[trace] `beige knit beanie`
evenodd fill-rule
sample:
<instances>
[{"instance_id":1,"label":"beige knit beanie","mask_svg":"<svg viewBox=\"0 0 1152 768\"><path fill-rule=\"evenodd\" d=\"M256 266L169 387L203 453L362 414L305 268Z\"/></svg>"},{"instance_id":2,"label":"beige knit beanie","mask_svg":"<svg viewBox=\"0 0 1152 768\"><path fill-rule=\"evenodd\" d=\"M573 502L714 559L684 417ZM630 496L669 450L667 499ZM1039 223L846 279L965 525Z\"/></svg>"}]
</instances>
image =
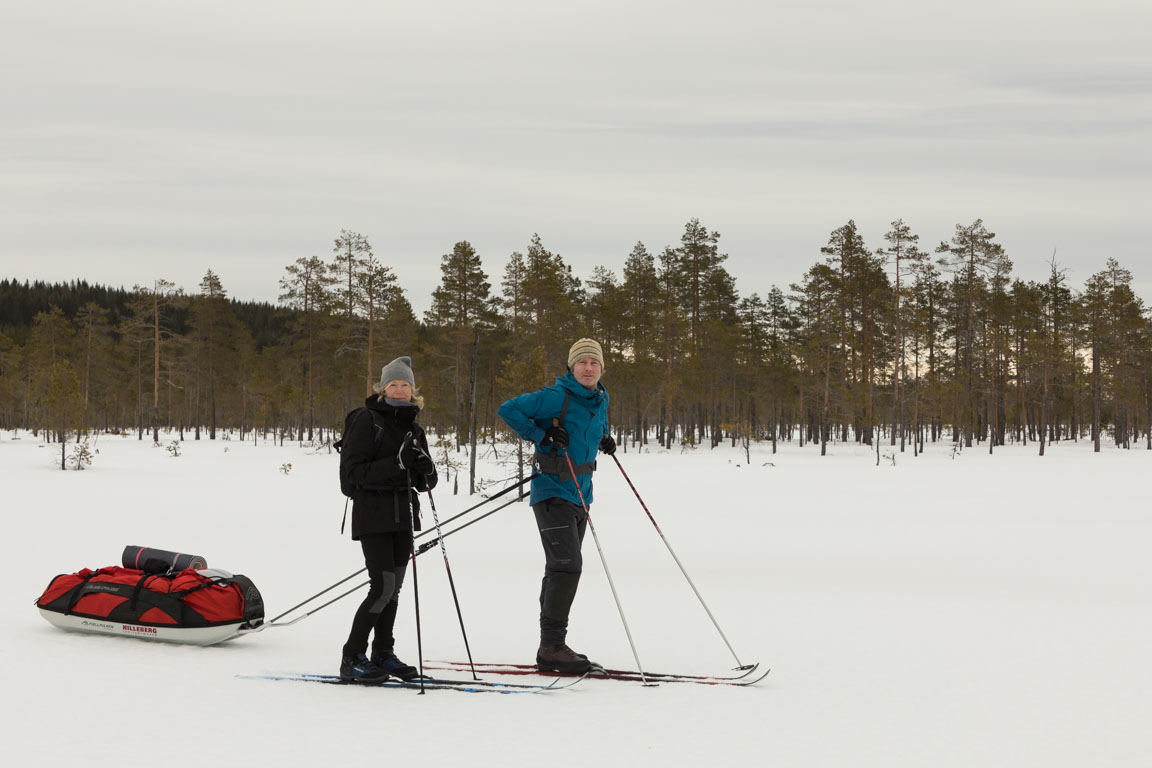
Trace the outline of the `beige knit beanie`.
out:
<instances>
[{"instance_id":1,"label":"beige knit beanie","mask_svg":"<svg viewBox=\"0 0 1152 768\"><path fill-rule=\"evenodd\" d=\"M589 338L583 338L575 342L570 349L568 357L568 368L571 369L574 363L581 358L592 358L598 361L603 369L604 361L602 350L599 343Z\"/></svg>"}]
</instances>

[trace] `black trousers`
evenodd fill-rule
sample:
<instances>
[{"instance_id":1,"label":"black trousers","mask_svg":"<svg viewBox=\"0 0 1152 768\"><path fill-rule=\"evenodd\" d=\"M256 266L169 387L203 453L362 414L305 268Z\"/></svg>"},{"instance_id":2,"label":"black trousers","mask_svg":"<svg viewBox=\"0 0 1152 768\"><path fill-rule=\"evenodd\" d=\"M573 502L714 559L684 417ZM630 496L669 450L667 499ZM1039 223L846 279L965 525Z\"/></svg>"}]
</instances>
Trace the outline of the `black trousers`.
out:
<instances>
[{"instance_id":1,"label":"black trousers","mask_svg":"<svg viewBox=\"0 0 1152 768\"><path fill-rule=\"evenodd\" d=\"M549 498L533 506L534 511L545 555L545 567L540 596L540 626L541 644L559 644L565 642L570 610L576 594L582 570L581 547L587 525L587 515L583 507L560 498Z\"/></svg>"},{"instance_id":2,"label":"black trousers","mask_svg":"<svg viewBox=\"0 0 1152 768\"><path fill-rule=\"evenodd\" d=\"M356 611L348 639L342 651L347 657L367 651L369 634L374 632L372 640L372 650L374 655L394 650L393 630L398 606L398 597L412 550L412 535L408 530L393 533L363 534L360 540L370 581L369 591Z\"/></svg>"}]
</instances>

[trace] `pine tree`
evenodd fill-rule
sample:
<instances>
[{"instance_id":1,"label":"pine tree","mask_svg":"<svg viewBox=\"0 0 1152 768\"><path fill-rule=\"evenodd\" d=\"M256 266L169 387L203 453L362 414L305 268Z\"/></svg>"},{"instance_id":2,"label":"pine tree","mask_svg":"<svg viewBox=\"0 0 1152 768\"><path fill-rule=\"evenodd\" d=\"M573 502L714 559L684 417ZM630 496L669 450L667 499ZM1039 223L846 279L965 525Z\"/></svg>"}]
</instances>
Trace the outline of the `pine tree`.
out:
<instances>
[{"instance_id":1,"label":"pine tree","mask_svg":"<svg viewBox=\"0 0 1152 768\"><path fill-rule=\"evenodd\" d=\"M534 234L526 253L526 274L523 283L525 297L532 323L530 345L545 348L550 370L562 370L566 368L567 349L581 334L579 308L583 302L585 294L581 282L559 254L554 254L545 248L538 234Z\"/></svg>"},{"instance_id":2,"label":"pine tree","mask_svg":"<svg viewBox=\"0 0 1152 768\"><path fill-rule=\"evenodd\" d=\"M46 425L54 432L61 447L60 462L61 471L66 469L66 457L65 450L68 433L79 430L83 415L83 405L80 399L80 381L70 363L65 360L59 360L53 363L47 374L43 402L46 413Z\"/></svg>"},{"instance_id":3,"label":"pine tree","mask_svg":"<svg viewBox=\"0 0 1152 768\"><path fill-rule=\"evenodd\" d=\"M1065 329L1071 298L1070 292L1064 285L1066 278L1066 270L1059 267L1054 254L1050 262L1049 278L1042 287L1042 297L1040 303L1044 339L1043 350L1039 436L1040 441L1039 454L1044 456L1046 443L1055 437L1056 433L1053 415L1049 412L1050 390L1055 395L1052 399L1059 403L1064 368L1062 350L1066 348L1065 339Z\"/></svg>"},{"instance_id":4,"label":"pine tree","mask_svg":"<svg viewBox=\"0 0 1152 768\"><path fill-rule=\"evenodd\" d=\"M702 330L702 305L704 301L705 284L709 274L728 257L718 252L719 232L710 232L694 217L685 226L680 248L675 251L675 260L667 263L665 268L670 268L683 305L687 307L690 319L690 345L694 351L700 348Z\"/></svg>"},{"instance_id":5,"label":"pine tree","mask_svg":"<svg viewBox=\"0 0 1152 768\"><path fill-rule=\"evenodd\" d=\"M77 313L76 320L83 349L82 397L85 413L89 410L93 380L93 366L100 368L106 364L111 334L111 325L108 319L108 311L94 302L86 302Z\"/></svg>"},{"instance_id":6,"label":"pine tree","mask_svg":"<svg viewBox=\"0 0 1152 768\"><path fill-rule=\"evenodd\" d=\"M656 315L655 337L658 341L656 356L662 377L660 407L657 434L658 440L667 448L671 448L676 434L676 421L674 411L681 406L681 390L684 366L678 365L686 358L685 347L689 337L690 318L684 318L681 285L680 255L674 248L666 247L660 256L660 265L657 271ZM689 441L694 437L689 426L686 430Z\"/></svg>"},{"instance_id":7,"label":"pine tree","mask_svg":"<svg viewBox=\"0 0 1152 768\"><path fill-rule=\"evenodd\" d=\"M406 304L398 284L398 279L389 267L379 262L370 252L356 276L356 303L365 317L367 342L366 359L366 378L365 397L371 393L376 371L377 362L375 358L376 328L380 320L392 316L394 312L404 315L401 303ZM390 335L394 342L399 341L399 335L395 333ZM407 311L411 313L410 304Z\"/></svg>"},{"instance_id":8,"label":"pine tree","mask_svg":"<svg viewBox=\"0 0 1152 768\"><path fill-rule=\"evenodd\" d=\"M883 271L881 257L874 256L865 246L854 221L849 220L847 224L833 231L826 246L821 249L834 280L831 285L837 313L838 358L837 373L837 387L840 397L840 438L846 440L851 426L856 427L857 439L871 445L874 424L873 387L878 361L882 358L881 317L889 303L887 278Z\"/></svg>"},{"instance_id":9,"label":"pine tree","mask_svg":"<svg viewBox=\"0 0 1152 768\"><path fill-rule=\"evenodd\" d=\"M502 298L499 303L504 320L514 343L521 342L528 321L530 309L526 284L528 270L524 255L519 252L513 252L505 269L502 283Z\"/></svg>"},{"instance_id":10,"label":"pine tree","mask_svg":"<svg viewBox=\"0 0 1152 768\"><path fill-rule=\"evenodd\" d=\"M917 247L919 238L901 218L891 222L892 229L884 235L890 247L877 251L879 256L890 258L894 270L893 315L896 336L895 361L893 368L893 388L894 392L891 443L894 447L899 433L900 453L905 452L905 439L907 431L904 401L904 383L907 375L906 352L904 332L909 312L908 305L913 294L907 275L928 259L928 255Z\"/></svg>"},{"instance_id":11,"label":"pine tree","mask_svg":"<svg viewBox=\"0 0 1152 768\"><path fill-rule=\"evenodd\" d=\"M958 297L966 311L962 334L957 335L957 355L958 367L962 373L962 400L957 411L959 418L958 427L967 448L971 446L977 420L974 397L978 383L975 378L977 309L980 302L987 300L986 274L997 271L1004 257L1002 247L994 241L995 234L986 229L981 219L977 219L969 226L958 225L950 243L941 242L936 251L945 255L938 263L954 274L956 286L961 293Z\"/></svg>"},{"instance_id":12,"label":"pine tree","mask_svg":"<svg viewBox=\"0 0 1152 768\"><path fill-rule=\"evenodd\" d=\"M316 340L319 324L331 307L330 287L333 282L328 269L319 257L314 256L309 258L300 258L292 265L286 267L287 276L280 280L281 291L280 302L299 312L306 344L306 355L303 367L307 408L307 438L312 441L315 424L316 368Z\"/></svg>"},{"instance_id":13,"label":"pine tree","mask_svg":"<svg viewBox=\"0 0 1152 768\"><path fill-rule=\"evenodd\" d=\"M707 382L708 390L705 398L697 397L697 431L700 442L710 433L712 448L723 438L723 424L731 424L733 433L739 420L739 405L736 389L736 369L731 362L739 357L740 323L737 311L739 300L735 280L723 267L716 265L709 271L702 287L701 318L701 346L694 369L701 382Z\"/></svg>"},{"instance_id":14,"label":"pine tree","mask_svg":"<svg viewBox=\"0 0 1152 768\"><path fill-rule=\"evenodd\" d=\"M797 390L797 351L800 335L800 321L791 309L787 298L781 289L772 285L765 305L769 366L768 382L772 409L772 433L773 451L775 452L777 439L782 430L782 409ZM791 425L796 422L796 417L788 417L788 435L791 440Z\"/></svg>"},{"instance_id":15,"label":"pine tree","mask_svg":"<svg viewBox=\"0 0 1152 768\"><path fill-rule=\"evenodd\" d=\"M651 406L658 395L664 391L667 381L661 386L657 360L660 343L657 329L661 327L662 305L662 290L655 259L641 242L637 242L625 262L620 293L622 304L622 357L630 360L626 383L613 373L614 394L620 402L620 413L631 412L631 418L626 420L631 425L635 441L647 443ZM625 406L622 396L628 392L629 407Z\"/></svg>"},{"instance_id":16,"label":"pine tree","mask_svg":"<svg viewBox=\"0 0 1152 768\"><path fill-rule=\"evenodd\" d=\"M757 410L755 405L758 395L766 389L772 391L772 359L770 319L767 305L758 294L754 293L738 302L737 312L739 320L740 338L736 359L738 375L736 387L743 397L737 405L737 412L739 416L739 429L746 452L750 449L750 440L758 439Z\"/></svg>"},{"instance_id":17,"label":"pine tree","mask_svg":"<svg viewBox=\"0 0 1152 768\"><path fill-rule=\"evenodd\" d=\"M367 265L368 259L372 257L372 248L368 240L364 235L344 229L334 241L333 252L333 261L327 266L333 280L334 296L339 305L342 314L350 329L353 325L353 319L360 302L360 292L358 288L358 277Z\"/></svg>"},{"instance_id":18,"label":"pine tree","mask_svg":"<svg viewBox=\"0 0 1152 768\"><path fill-rule=\"evenodd\" d=\"M146 331L141 340L148 337L152 353L152 395L151 420L154 445L159 443L159 428L160 388L162 361L168 362L162 351L162 345L174 336L169 320L170 311L182 300L183 292L172 283L164 279L156 279L150 289L137 284L133 289L134 295L129 307L132 315L132 325L138 330Z\"/></svg>"},{"instance_id":19,"label":"pine tree","mask_svg":"<svg viewBox=\"0 0 1152 768\"><path fill-rule=\"evenodd\" d=\"M75 331L71 323L58 306L52 305L48 311L39 313L34 318L32 331L28 342L29 356L35 366L35 370L50 370L52 366L71 357L75 340Z\"/></svg>"},{"instance_id":20,"label":"pine tree","mask_svg":"<svg viewBox=\"0 0 1152 768\"><path fill-rule=\"evenodd\" d=\"M207 411L207 424L210 440L216 440L218 411L217 404L217 395L222 369L230 363L235 363L239 331L238 324L227 298L227 294L218 275L209 269L201 280L199 294L191 304L192 332L195 336L193 353L197 359L197 379L206 382L208 396ZM196 401L195 439L199 439L201 421L198 395Z\"/></svg>"},{"instance_id":21,"label":"pine tree","mask_svg":"<svg viewBox=\"0 0 1152 768\"><path fill-rule=\"evenodd\" d=\"M491 328L496 318L495 304L489 294L491 285L484 270L479 256L469 242L461 241L455 244L452 252L442 257L441 269L442 277L440 286L433 291L431 308L426 316L427 324L443 329L455 347L454 364L455 422L458 446L470 442L475 455L476 431L471 425L474 421L480 330Z\"/></svg>"},{"instance_id":22,"label":"pine tree","mask_svg":"<svg viewBox=\"0 0 1152 768\"><path fill-rule=\"evenodd\" d=\"M803 342L798 352L802 365L802 387L811 390L815 400L820 403L818 413L814 405L803 411L803 394L801 394L801 415L810 438L821 442L821 456L826 455L826 444L831 439L832 411L832 383L834 368L833 350L839 337L838 329L840 325L833 303L837 282L836 272L826 264L815 264L805 275L802 284L790 286L797 295L798 314L803 326Z\"/></svg>"},{"instance_id":23,"label":"pine tree","mask_svg":"<svg viewBox=\"0 0 1152 768\"><path fill-rule=\"evenodd\" d=\"M596 339L602 346L606 359L615 357L616 352L622 348L626 335L624 324L625 305L621 285L612 271L602 265L594 268L592 277L587 281L588 293L583 309L584 319L583 326L588 336Z\"/></svg>"},{"instance_id":24,"label":"pine tree","mask_svg":"<svg viewBox=\"0 0 1152 768\"><path fill-rule=\"evenodd\" d=\"M988 340L985 347L988 395L986 399L986 419L990 454L995 445L1005 445L1006 420L1005 393L1009 367L1011 316L1011 303L1007 290L1012 264L1002 252L993 263L989 280L990 292L988 305L984 314L984 337Z\"/></svg>"},{"instance_id":25,"label":"pine tree","mask_svg":"<svg viewBox=\"0 0 1152 768\"><path fill-rule=\"evenodd\" d=\"M1114 440L1119 447L1130 447L1134 409L1133 405L1139 398L1141 376L1138 363L1144 350L1139 347L1143 340L1144 306L1131 290L1132 274L1113 258L1108 258L1105 269L1089 278L1083 298L1091 347L1092 435L1094 450L1099 452L1102 432L1107 422L1111 420ZM1105 397L1111 409L1105 411Z\"/></svg>"},{"instance_id":26,"label":"pine tree","mask_svg":"<svg viewBox=\"0 0 1152 768\"><path fill-rule=\"evenodd\" d=\"M22 400L27 404L27 398L20 395L20 373L24 351L6 334L0 331L0 428L14 429L20 422L17 411L18 403ZM22 422L24 427L28 427L27 418Z\"/></svg>"},{"instance_id":27,"label":"pine tree","mask_svg":"<svg viewBox=\"0 0 1152 768\"><path fill-rule=\"evenodd\" d=\"M494 317L494 307L490 292L491 287L479 256L469 242L462 241L455 244L452 252L441 257L441 284L433 291L431 308L425 318L429 324L455 328L471 328L477 325L493 323Z\"/></svg>"}]
</instances>

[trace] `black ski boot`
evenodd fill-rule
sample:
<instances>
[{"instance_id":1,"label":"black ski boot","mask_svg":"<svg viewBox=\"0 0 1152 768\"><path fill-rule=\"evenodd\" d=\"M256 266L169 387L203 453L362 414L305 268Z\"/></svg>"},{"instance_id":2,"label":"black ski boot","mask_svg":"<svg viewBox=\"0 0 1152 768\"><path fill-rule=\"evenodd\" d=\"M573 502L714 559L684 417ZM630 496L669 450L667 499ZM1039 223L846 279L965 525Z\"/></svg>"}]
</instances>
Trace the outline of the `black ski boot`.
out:
<instances>
[{"instance_id":1,"label":"black ski boot","mask_svg":"<svg viewBox=\"0 0 1152 768\"><path fill-rule=\"evenodd\" d=\"M392 650L372 654L371 663L388 674L404 681L411 681L419 676L419 670L415 667L402 662Z\"/></svg>"},{"instance_id":2,"label":"black ski boot","mask_svg":"<svg viewBox=\"0 0 1152 768\"><path fill-rule=\"evenodd\" d=\"M572 674L585 674L592 670L594 665L587 657L577 653L563 643L542 643L537 651L536 664L539 671Z\"/></svg>"},{"instance_id":3,"label":"black ski boot","mask_svg":"<svg viewBox=\"0 0 1152 768\"><path fill-rule=\"evenodd\" d=\"M386 682L389 678L388 672L372 663L363 652L352 656L344 655L341 662L339 675L341 680L345 682L352 682L372 685Z\"/></svg>"}]
</instances>

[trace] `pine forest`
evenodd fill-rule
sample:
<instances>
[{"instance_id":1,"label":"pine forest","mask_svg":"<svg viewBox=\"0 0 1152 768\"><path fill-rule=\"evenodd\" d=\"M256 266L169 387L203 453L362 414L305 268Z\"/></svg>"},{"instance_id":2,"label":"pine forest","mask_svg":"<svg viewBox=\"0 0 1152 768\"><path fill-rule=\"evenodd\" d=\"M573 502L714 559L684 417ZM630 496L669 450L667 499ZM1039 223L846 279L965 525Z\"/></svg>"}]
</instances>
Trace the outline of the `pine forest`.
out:
<instances>
[{"instance_id":1,"label":"pine forest","mask_svg":"<svg viewBox=\"0 0 1152 768\"><path fill-rule=\"evenodd\" d=\"M1055 254L1041 283L1012 278L1012 261L982 220L957 225L946 241L927 247L903 220L893 221L882 243L866 244L851 220L831 232L818 260L792 284L744 294L726 268L719 235L694 218L686 224L677 244L656 252L637 242L617 272L601 265L582 279L536 235L509 257L500 275L486 275L474 246L462 240L440 259L441 280L423 317L418 317L392 270L362 233L341 231L328 258L300 258L283 268L277 305L238 301L211 269L191 291L153 275L130 291L90 285L0 282L0 429L29 431L62 443L97 430L159 441L161 430L185 439L302 441L322 447L340 435L347 412L363 403L387 360L410 354L426 404L421 423L454 453L511 439L495 412L503 399L550 383L564 371L569 344L584 335L602 342L614 433L626 452L644 445L693 446L788 441L825 453L829 443L855 441L879 452L917 454L927 442L949 441L957 450L1032 443L1040 455L1053 442L1086 440L1152 449L1152 316L1132 288L1132 274L1110 257L1081 285L1071 285Z\"/></svg>"}]
</instances>

